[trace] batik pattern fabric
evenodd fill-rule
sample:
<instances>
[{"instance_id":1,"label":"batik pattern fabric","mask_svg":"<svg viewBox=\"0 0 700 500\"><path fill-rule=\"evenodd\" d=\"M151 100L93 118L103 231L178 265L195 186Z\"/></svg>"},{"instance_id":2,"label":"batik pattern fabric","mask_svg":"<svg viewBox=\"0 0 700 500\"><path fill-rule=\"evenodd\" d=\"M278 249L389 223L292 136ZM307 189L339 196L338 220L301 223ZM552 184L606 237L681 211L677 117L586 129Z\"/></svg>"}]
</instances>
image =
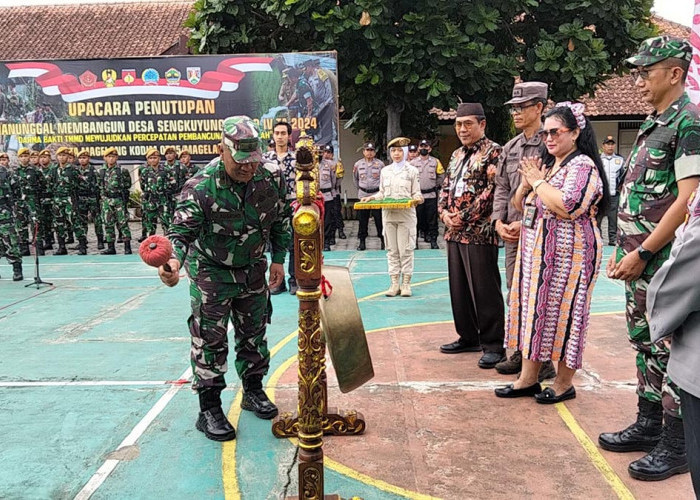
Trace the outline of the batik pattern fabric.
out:
<instances>
[{"instance_id":1,"label":"batik pattern fabric","mask_svg":"<svg viewBox=\"0 0 700 500\"><path fill-rule=\"evenodd\" d=\"M533 227L522 227L509 301L509 312L506 329L507 335L505 344L507 348L520 350L525 358L535 361L565 361L566 366L572 369L581 369L583 354L589 322L590 306L593 289L601 265L602 241L596 221L597 204L603 193L603 183L595 165L589 157L580 154L556 171L548 183L562 193L563 202L570 218L563 218L547 207L539 197L534 197L537 213Z\"/></svg>"}]
</instances>

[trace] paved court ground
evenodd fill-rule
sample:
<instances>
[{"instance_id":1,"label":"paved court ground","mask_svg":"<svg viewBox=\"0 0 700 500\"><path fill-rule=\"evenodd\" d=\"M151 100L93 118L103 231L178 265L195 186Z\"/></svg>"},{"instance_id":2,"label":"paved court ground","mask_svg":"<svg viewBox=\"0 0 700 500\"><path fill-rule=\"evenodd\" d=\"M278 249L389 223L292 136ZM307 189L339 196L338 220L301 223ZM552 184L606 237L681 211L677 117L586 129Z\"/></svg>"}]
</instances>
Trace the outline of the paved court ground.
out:
<instances>
[{"instance_id":1,"label":"paved court ground","mask_svg":"<svg viewBox=\"0 0 700 500\"><path fill-rule=\"evenodd\" d=\"M199 406L187 383L189 339L185 321L190 312L187 285L168 290L137 256L46 256L42 261L41 276L55 285L49 288L26 287L33 270L25 257L25 283L10 282L11 267L0 263L0 457L0 498L5 499L211 499L274 499L297 494L295 442L273 438L269 423L239 409L241 386L235 375L229 376L223 403L239 433L237 440L222 445L208 440L193 427ZM455 338L451 317L444 250L420 250L417 254L413 298L387 298L381 293L388 285L384 251L355 252L349 239L342 250L326 254L326 263L349 266L368 336L376 374L371 382L349 394L340 395L330 367L330 405L363 412L368 425L366 435L354 437L329 437L324 440L326 493L368 499L502 499L525 498L603 499L693 499L689 475L677 476L661 483L643 483L629 478L625 467L642 453L614 454L597 448L597 434L626 426L636 414L633 353L625 338L622 285L600 277L593 302L594 315L583 369L576 378L578 398L553 407L538 405L532 400L504 400L493 397L493 388L512 379L477 367L478 354L442 355L437 347ZM296 408L296 298L286 293L273 298L274 316L268 332L272 358L266 387L283 411Z\"/></svg>"}]
</instances>

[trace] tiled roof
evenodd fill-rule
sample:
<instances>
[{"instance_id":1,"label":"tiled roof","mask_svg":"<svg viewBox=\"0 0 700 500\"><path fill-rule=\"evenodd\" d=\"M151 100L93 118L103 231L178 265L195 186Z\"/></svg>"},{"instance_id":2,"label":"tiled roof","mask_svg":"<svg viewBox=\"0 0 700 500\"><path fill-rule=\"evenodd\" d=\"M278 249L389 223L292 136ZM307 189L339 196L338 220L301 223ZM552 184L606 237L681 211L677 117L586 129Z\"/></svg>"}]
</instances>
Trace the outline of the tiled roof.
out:
<instances>
[{"instance_id":1,"label":"tiled roof","mask_svg":"<svg viewBox=\"0 0 700 500\"><path fill-rule=\"evenodd\" d=\"M193 5L192 1L164 1L137 3L108 3L37 6L0 7L0 60L45 59L116 58L162 55L179 42L181 35L187 35L188 31L182 25Z\"/></svg>"},{"instance_id":2,"label":"tiled roof","mask_svg":"<svg viewBox=\"0 0 700 500\"><path fill-rule=\"evenodd\" d=\"M586 114L591 117L609 117L613 119L617 117L621 118L645 116L651 112L652 107L641 101L630 76L613 76L597 87L594 97L585 96L580 100L586 104ZM666 20L657 16L653 16L653 22L658 28L660 34L666 34L680 38L690 39L691 29L683 25ZM440 120L453 121L456 116L455 110L446 111L433 108L429 112L437 115Z\"/></svg>"}]
</instances>

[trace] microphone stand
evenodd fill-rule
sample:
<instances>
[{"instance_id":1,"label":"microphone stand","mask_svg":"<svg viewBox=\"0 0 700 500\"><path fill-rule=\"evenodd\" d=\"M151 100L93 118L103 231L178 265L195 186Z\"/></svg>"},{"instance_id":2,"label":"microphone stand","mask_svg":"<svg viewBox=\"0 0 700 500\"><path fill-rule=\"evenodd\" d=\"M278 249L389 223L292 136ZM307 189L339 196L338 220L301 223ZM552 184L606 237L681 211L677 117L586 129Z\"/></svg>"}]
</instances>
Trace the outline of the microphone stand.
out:
<instances>
[{"instance_id":1,"label":"microphone stand","mask_svg":"<svg viewBox=\"0 0 700 500\"><path fill-rule=\"evenodd\" d=\"M43 285L49 286L53 286L53 283L46 282L41 279L39 271L39 255L37 249L38 227L38 221L34 220L34 239L33 244L35 252L35 274L33 282L24 286L26 287L35 286L39 288Z\"/></svg>"}]
</instances>

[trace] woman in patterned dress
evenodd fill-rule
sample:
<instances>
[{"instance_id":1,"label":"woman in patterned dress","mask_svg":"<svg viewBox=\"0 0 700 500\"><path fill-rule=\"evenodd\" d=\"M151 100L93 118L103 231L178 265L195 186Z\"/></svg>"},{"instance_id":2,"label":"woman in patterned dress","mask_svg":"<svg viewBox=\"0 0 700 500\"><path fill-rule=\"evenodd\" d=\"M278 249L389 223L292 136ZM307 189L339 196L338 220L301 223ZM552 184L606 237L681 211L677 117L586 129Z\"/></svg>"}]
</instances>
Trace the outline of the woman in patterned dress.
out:
<instances>
[{"instance_id":1,"label":"woman in patterned dress","mask_svg":"<svg viewBox=\"0 0 700 500\"><path fill-rule=\"evenodd\" d=\"M576 393L572 381L574 374L582 365L582 358L588 326L591 296L601 263L602 242L595 215L607 205L607 184L594 133L590 123L583 113L583 104L560 103L545 116L544 129L541 133L547 149L542 159L526 158L521 162L521 183L513 199L514 205L523 212L523 222L513 281L506 330L506 347L521 350L523 355L523 370L515 383L496 390L496 396L509 398L534 395L538 403L550 404L574 398ZM552 386L543 391L537 379L541 363L550 360L558 363L557 376Z\"/></svg>"}]
</instances>

